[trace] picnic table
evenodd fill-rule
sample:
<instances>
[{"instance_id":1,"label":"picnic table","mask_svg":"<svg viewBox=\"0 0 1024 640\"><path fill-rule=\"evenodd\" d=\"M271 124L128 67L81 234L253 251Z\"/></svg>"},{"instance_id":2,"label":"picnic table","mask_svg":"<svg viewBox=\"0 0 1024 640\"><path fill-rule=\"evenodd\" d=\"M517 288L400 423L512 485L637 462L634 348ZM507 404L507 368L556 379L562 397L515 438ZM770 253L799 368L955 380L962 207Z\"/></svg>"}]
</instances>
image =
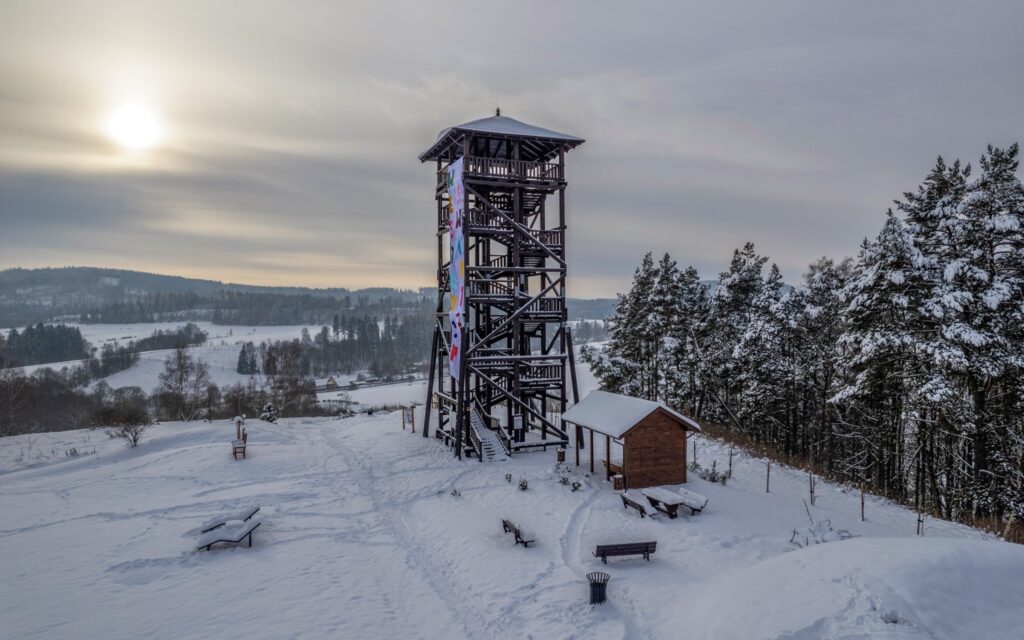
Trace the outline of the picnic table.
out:
<instances>
[{"instance_id":1,"label":"picnic table","mask_svg":"<svg viewBox=\"0 0 1024 640\"><path fill-rule=\"evenodd\" d=\"M684 503L684 498L680 495L672 491L662 487L650 487L641 489L641 493L645 496L653 507L664 513L670 518L675 519L678 515L678 507Z\"/></svg>"},{"instance_id":2,"label":"picnic table","mask_svg":"<svg viewBox=\"0 0 1024 640\"><path fill-rule=\"evenodd\" d=\"M665 487L649 487L641 489L641 493L645 496L653 507L664 513L670 518L676 518L678 514L678 508L682 506L691 510L691 515L703 510L709 500L700 494L684 489L672 489Z\"/></svg>"}]
</instances>

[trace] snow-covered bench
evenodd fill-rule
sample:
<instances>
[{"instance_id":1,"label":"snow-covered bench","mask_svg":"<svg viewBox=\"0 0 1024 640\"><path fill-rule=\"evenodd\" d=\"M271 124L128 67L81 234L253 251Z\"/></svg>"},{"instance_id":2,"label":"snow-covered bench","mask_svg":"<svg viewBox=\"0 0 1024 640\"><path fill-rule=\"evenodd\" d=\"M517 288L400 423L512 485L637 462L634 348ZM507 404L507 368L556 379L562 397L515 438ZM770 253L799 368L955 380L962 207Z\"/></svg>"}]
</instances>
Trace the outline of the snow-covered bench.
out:
<instances>
[{"instance_id":1,"label":"snow-covered bench","mask_svg":"<svg viewBox=\"0 0 1024 640\"><path fill-rule=\"evenodd\" d=\"M535 543L535 536L530 532L524 529L519 528L515 523L507 519L502 519L502 525L505 533L512 533L514 536L516 544L523 544L523 546L528 548L530 544Z\"/></svg>"},{"instance_id":2,"label":"snow-covered bench","mask_svg":"<svg viewBox=\"0 0 1024 640\"><path fill-rule=\"evenodd\" d=\"M670 518L674 519L678 515L677 510L684 500L680 495L663 487L649 487L641 490L641 493L645 496L652 507L664 513Z\"/></svg>"},{"instance_id":3,"label":"snow-covered bench","mask_svg":"<svg viewBox=\"0 0 1024 640\"><path fill-rule=\"evenodd\" d=\"M260 509L260 505L253 505L244 508L232 513L222 515L218 517L210 519L201 525L200 533L206 533L223 526L230 521L249 521Z\"/></svg>"},{"instance_id":4,"label":"snow-covered bench","mask_svg":"<svg viewBox=\"0 0 1024 640\"><path fill-rule=\"evenodd\" d=\"M249 548L252 546L252 534L262 523L258 520L230 520L203 534L198 540L196 550L210 550L213 545L221 542L238 544L247 539Z\"/></svg>"},{"instance_id":5,"label":"snow-covered bench","mask_svg":"<svg viewBox=\"0 0 1024 640\"><path fill-rule=\"evenodd\" d=\"M681 505L686 507L691 510L691 515L702 512L709 502L708 498L698 493L684 488L679 487L672 490L683 498Z\"/></svg>"},{"instance_id":6,"label":"snow-covered bench","mask_svg":"<svg viewBox=\"0 0 1024 640\"><path fill-rule=\"evenodd\" d=\"M690 510L692 515L702 511L706 506L708 502L707 498L690 490L679 488L672 489L667 487L649 487L641 490L642 493L653 507L666 514L670 518L676 518L678 514L678 508L682 506Z\"/></svg>"},{"instance_id":7,"label":"snow-covered bench","mask_svg":"<svg viewBox=\"0 0 1024 640\"><path fill-rule=\"evenodd\" d=\"M640 514L641 518L646 517L653 517L658 514L655 509L649 505L646 505L633 499L624 492L620 496L622 500L624 508L631 508L635 510Z\"/></svg>"}]
</instances>

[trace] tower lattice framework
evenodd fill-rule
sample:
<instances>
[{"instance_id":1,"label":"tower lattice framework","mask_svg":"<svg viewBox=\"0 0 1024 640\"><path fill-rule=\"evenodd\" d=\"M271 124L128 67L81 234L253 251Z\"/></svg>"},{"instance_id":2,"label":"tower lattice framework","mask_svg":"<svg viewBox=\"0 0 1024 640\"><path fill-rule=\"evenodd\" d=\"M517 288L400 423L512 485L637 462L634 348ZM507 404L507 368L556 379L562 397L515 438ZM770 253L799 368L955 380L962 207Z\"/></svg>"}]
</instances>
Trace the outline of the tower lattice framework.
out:
<instances>
[{"instance_id":1,"label":"tower lattice framework","mask_svg":"<svg viewBox=\"0 0 1024 640\"><path fill-rule=\"evenodd\" d=\"M419 159L436 163L438 298L430 365L424 435L428 435L432 412L436 411L435 435L450 444L459 456L470 451L482 458L493 433L508 454L534 447L568 445L569 439L559 420L568 403L567 387L576 388L571 332L566 320L566 153L584 142L581 138L536 127L500 115L447 128ZM465 299L459 380L452 379L449 369L451 330L448 319L451 205L447 187L448 166L461 158L464 190L463 234Z\"/></svg>"}]
</instances>

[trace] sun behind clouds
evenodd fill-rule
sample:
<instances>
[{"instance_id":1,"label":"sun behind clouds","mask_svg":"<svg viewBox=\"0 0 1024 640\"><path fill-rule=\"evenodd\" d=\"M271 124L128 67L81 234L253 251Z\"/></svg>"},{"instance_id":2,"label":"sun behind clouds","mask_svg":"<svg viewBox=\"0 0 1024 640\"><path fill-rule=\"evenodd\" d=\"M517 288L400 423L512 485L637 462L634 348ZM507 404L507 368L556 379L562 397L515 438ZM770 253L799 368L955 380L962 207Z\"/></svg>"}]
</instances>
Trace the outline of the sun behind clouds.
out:
<instances>
[{"instance_id":1,"label":"sun behind clouds","mask_svg":"<svg viewBox=\"0 0 1024 640\"><path fill-rule=\"evenodd\" d=\"M153 147L163 139L163 128L159 118L153 110L144 104L134 102L122 104L111 113L107 121L107 132L113 140L126 149L139 150Z\"/></svg>"}]
</instances>

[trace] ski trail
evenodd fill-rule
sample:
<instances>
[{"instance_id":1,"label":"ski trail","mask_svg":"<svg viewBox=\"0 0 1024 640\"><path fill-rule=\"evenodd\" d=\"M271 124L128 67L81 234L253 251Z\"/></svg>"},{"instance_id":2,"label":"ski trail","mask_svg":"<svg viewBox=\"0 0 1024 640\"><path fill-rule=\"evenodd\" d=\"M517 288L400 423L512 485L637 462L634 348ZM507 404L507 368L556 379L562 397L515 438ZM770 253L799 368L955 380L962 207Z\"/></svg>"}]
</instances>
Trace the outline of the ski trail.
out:
<instances>
[{"instance_id":1,"label":"ski trail","mask_svg":"<svg viewBox=\"0 0 1024 640\"><path fill-rule=\"evenodd\" d=\"M375 465L367 465L345 445L337 442L331 433L324 432L326 442L344 461L352 471L349 478L370 500L388 530L394 536L406 558L406 564L420 575L422 579L446 605L453 617L463 628L467 638L481 638L481 625L488 630L486 637L514 639L519 637L516 628L494 618L489 611L476 604L473 594L456 582L444 567L430 558L429 551L417 538L402 516L401 505L383 504L379 501L373 485L378 476L374 471ZM458 480L477 469L471 467L457 474L444 484L453 488ZM423 497L437 493L437 488L423 493Z\"/></svg>"}]
</instances>

